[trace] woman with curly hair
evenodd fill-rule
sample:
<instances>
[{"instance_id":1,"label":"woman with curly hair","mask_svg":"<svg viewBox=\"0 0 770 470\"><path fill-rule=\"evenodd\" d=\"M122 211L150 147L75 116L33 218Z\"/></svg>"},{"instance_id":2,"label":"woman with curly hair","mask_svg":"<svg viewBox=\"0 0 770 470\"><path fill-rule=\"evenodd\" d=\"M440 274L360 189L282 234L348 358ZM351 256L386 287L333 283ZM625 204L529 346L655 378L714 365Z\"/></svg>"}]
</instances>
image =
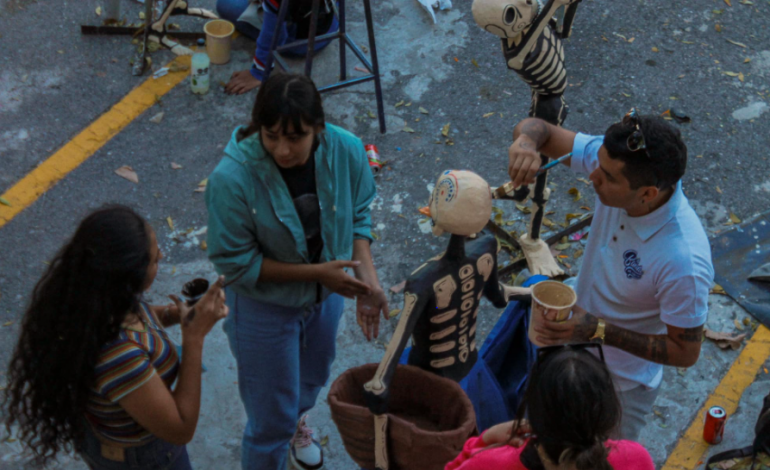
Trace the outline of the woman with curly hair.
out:
<instances>
[{"instance_id":1,"label":"woman with curly hair","mask_svg":"<svg viewBox=\"0 0 770 470\"><path fill-rule=\"evenodd\" d=\"M519 408L517 420L493 426L479 437L469 439L458 457L445 466L445 470L654 470L654 465L648 452L638 443L625 440L609 440L610 436L620 423L621 409L610 374L605 364L601 345L593 343L579 344L539 348L537 360L531 371L524 398ZM588 351L595 348L596 355Z\"/></svg>"},{"instance_id":2,"label":"woman with curly hair","mask_svg":"<svg viewBox=\"0 0 770 470\"><path fill-rule=\"evenodd\" d=\"M187 319L190 309L173 295L174 304L153 307L140 300L155 280L161 255L154 231L138 214L125 206L111 206L95 211L82 221L72 239L60 250L35 288L23 321L21 334L9 367L7 388L3 404L7 410L5 423L8 430L15 423L19 425L18 437L33 453L38 463L45 464L61 451L76 450L92 469L191 469L185 446L193 437L199 414L201 386L201 360L204 338L216 322L227 315L221 277L195 307L198 314ZM182 321L182 361L163 327Z\"/></svg>"}]
</instances>

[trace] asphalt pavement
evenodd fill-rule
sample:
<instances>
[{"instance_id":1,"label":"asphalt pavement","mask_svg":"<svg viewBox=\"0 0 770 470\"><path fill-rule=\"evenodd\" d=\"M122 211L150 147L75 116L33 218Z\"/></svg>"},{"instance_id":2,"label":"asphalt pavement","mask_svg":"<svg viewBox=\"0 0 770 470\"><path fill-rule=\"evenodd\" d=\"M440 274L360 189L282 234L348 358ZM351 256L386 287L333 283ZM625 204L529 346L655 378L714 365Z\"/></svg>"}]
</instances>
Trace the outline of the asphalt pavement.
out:
<instances>
[{"instance_id":1,"label":"asphalt pavement","mask_svg":"<svg viewBox=\"0 0 770 470\"><path fill-rule=\"evenodd\" d=\"M621 2L583 0L578 11L572 37L564 43L570 83L565 95L571 109L564 127L599 134L635 105L643 114L660 114L672 108L690 117L692 122L679 125L690 154L683 189L710 235L729 228L732 220L747 220L767 209L770 180L767 160L770 141L770 1L724 0ZM367 144L376 144L387 163L377 180L378 196L372 207L376 242L372 250L383 287L394 286L430 256L443 250L446 240L421 232L418 208L426 204L430 186L444 168L472 169L495 186L506 181L507 153L513 126L527 115L530 91L504 64L498 39L475 26L468 2L456 1L452 9L436 12L436 25L416 0L381 0L373 3L388 130L384 136L378 133L373 85L367 84L324 95L327 120L353 131ZM185 79L0 230L0 365L9 360L29 294L51 258L89 211L111 201L131 205L155 227L165 258L150 298L160 301L193 276L214 276L200 243L205 239L206 209L198 185L214 169L235 126L247 123L256 92L237 97L224 95L219 82L250 65L254 42L242 36L234 41L231 63L212 67L211 91L205 96L193 96ZM79 24L98 24L97 2L0 0L0 194L4 193L146 79L131 76L129 60L135 51L130 37L81 37ZM237 468L241 433L245 418L237 393L235 365L220 327L216 328L206 346L202 418L190 451L195 468ZM707 398L742 351L724 351L707 341L698 364L689 370L666 369L663 390L641 439L661 468ZM339 352L332 376L363 362L378 362L396 321L386 326L379 342L366 343L356 325L349 304L338 337ZM564 223L567 214L588 212L594 205L593 190L564 167L552 170L551 220ZM762 367L729 421L722 449L747 445L762 398L770 391L770 379ZM326 468L345 470L356 468L345 453L322 394L310 420L320 437L328 436ZM709 329L733 332L748 314L725 295L711 295ZM338 74L336 43L317 55L313 76L319 84L332 83ZM11 440L0 441L0 469L23 468L20 444ZM360 44L366 45L362 3L348 2L348 30ZM528 217L510 203L498 203L507 229L521 233ZM486 336L501 312L487 304L481 309L479 335ZM572 274L580 267L579 241L563 252ZM140 3L124 0L121 8L130 21L139 22ZM127 164L138 174L138 185L113 172ZM173 19L187 31L202 28L202 19ZM64 456L54 468L81 469L86 465ZM152 54L156 67L174 58L167 50ZM192 0L192 5L213 8L214 0ZM349 54L349 75L360 74ZM401 305L401 295L390 294L394 308ZM582 198L576 202L568 189L577 187ZM159 124L149 121L161 111L165 115Z\"/></svg>"}]
</instances>

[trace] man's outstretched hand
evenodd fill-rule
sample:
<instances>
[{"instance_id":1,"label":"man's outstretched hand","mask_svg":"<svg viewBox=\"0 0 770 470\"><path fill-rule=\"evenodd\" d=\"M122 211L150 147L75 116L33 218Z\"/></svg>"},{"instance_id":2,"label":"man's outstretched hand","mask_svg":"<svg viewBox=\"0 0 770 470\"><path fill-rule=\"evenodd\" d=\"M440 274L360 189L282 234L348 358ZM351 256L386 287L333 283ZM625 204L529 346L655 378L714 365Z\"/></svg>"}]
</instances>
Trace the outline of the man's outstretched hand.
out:
<instances>
[{"instance_id":1,"label":"man's outstretched hand","mask_svg":"<svg viewBox=\"0 0 770 470\"><path fill-rule=\"evenodd\" d=\"M225 93L232 95L240 95L260 86L262 82L252 76L250 70L239 71L234 72L225 87Z\"/></svg>"}]
</instances>

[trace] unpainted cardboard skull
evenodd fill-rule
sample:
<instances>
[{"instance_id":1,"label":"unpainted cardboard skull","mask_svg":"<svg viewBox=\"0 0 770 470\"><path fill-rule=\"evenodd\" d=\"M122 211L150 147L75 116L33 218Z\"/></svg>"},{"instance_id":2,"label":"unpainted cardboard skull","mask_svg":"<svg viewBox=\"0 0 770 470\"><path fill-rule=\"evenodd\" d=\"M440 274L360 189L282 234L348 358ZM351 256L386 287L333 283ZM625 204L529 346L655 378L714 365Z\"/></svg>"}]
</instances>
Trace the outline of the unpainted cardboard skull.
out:
<instances>
[{"instance_id":1,"label":"unpainted cardboard skull","mask_svg":"<svg viewBox=\"0 0 770 470\"><path fill-rule=\"evenodd\" d=\"M477 174L469 171L447 170L442 173L437 182L432 193L430 203L430 212L433 223L433 234L440 237L444 232L464 236L468 236L480 232L489 220L491 215L492 202L491 191L487 182Z\"/></svg>"},{"instance_id":2,"label":"unpainted cardboard skull","mask_svg":"<svg viewBox=\"0 0 770 470\"><path fill-rule=\"evenodd\" d=\"M538 0L474 0L472 6L472 13L475 21L484 30L503 38L514 38L520 36L523 30L532 24L537 16L539 9Z\"/></svg>"}]
</instances>

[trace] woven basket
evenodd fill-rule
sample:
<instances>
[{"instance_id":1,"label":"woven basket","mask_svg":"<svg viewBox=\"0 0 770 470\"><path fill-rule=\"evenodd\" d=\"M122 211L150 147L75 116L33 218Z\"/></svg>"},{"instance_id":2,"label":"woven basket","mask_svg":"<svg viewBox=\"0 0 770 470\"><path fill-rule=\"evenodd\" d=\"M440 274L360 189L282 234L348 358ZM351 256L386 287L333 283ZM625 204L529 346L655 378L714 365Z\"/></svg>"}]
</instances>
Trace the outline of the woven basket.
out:
<instances>
[{"instance_id":1,"label":"woven basket","mask_svg":"<svg viewBox=\"0 0 770 470\"><path fill-rule=\"evenodd\" d=\"M443 470L446 464L459 454L465 442L476 430L476 419L472 404L460 386L455 382L435 375L413 366L398 365L391 384L388 419L388 452L391 470ZM353 460L364 469L374 469L374 417L365 404L363 385L375 375L378 364L368 364L345 371L332 385L328 397L332 417L340 433L346 450Z\"/></svg>"}]
</instances>

